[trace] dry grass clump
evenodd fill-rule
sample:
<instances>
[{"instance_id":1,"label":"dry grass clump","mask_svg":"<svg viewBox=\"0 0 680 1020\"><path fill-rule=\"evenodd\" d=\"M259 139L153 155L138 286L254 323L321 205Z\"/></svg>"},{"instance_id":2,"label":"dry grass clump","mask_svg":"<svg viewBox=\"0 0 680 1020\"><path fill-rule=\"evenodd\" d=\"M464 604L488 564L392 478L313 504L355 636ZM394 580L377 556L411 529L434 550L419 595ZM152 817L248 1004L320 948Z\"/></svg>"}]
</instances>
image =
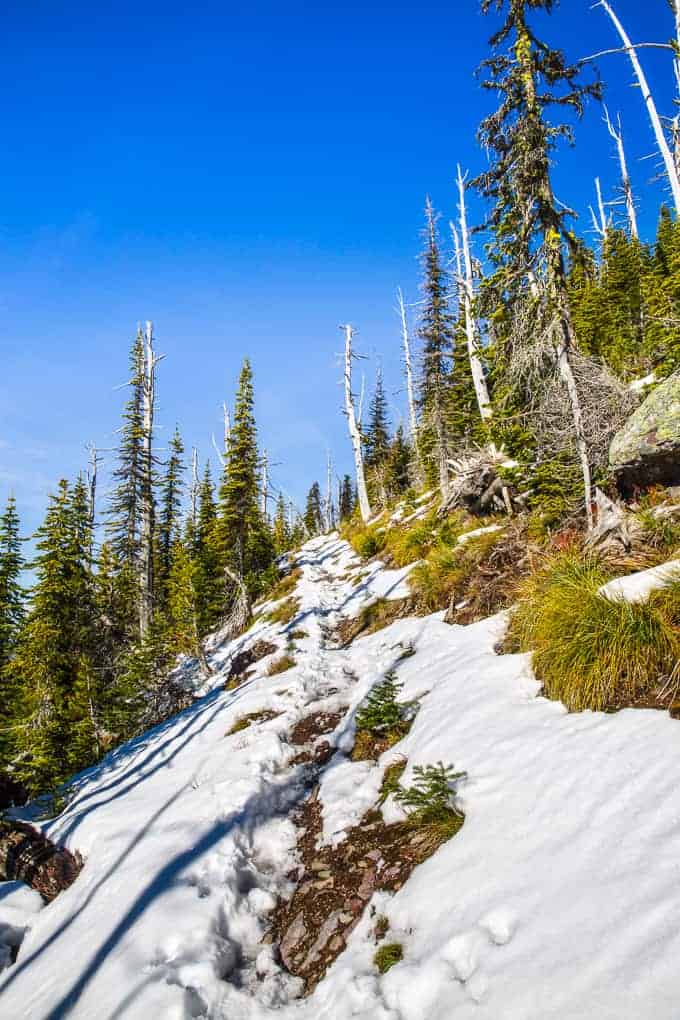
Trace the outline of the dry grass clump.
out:
<instances>
[{"instance_id":1,"label":"dry grass clump","mask_svg":"<svg viewBox=\"0 0 680 1020\"><path fill-rule=\"evenodd\" d=\"M416 565L409 576L409 585L420 608L430 612L447 607L454 601L464 597L469 583L481 564L503 537L503 532L496 531L477 536L461 545L440 541L434 547L424 563Z\"/></svg>"},{"instance_id":2,"label":"dry grass clump","mask_svg":"<svg viewBox=\"0 0 680 1020\"><path fill-rule=\"evenodd\" d=\"M276 601L288 595L294 590L302 576L302 570L298 567L293 570L279 581L268 596L268 600Z\"/></svg>"},{"instance_id":3,"label":"dry grass clump","mask_svg":"<svg viewBox=\"0 0 680 1020\"><path fill-rule=\"evenodd\" d=\"M237 719L226 735L229 736L245 730L255 723L268 721L277 717L281 713L270 710L261 710L244 715Z\"/></svg>"},{"instance_id":4,"label":"dry grass clump","mask_svg":"<svg viewBox=\"0 0 680 1020\"><path fill-rule=\"evenodd\" d=\"M286 653L271 663L267 670L267 676L274 676L284 672L296 665L296 659L290 654Z\"/></svg>"},{"instance_id":5,"label":"dry grass clump","mask_svg":"<svg viewBox=\"0 0 680 1020\"><path fill-rule=\"evenodd\" d=\"M292 620L300 610L300 603L298 599L294 598L287 599L267 614L266 619L268 622L286 624Z\"/></svg>"},{"instance_id":6,"label":"dry grass clump","mask_svg":"<svg viewBox=\"0 0 680 1020\"><path fill-rule=\"evenodd\" d=\"M613 710L640 700L660 686L671 696L675 693L680 652L680 631L678 627L680 612L680 584L670 585L654 594L647 602L633 603L603 596L598 589L610 578L602 561L567 551L550 559L521 585L519 602L511 617L506 648L532 651L534 670L548 697L560 700L571 710Z\"/></svg>"},{"instance_id":7,"label":"dry grass clump","mask_svg":"<svg viewBox=\"0 0 680 1020\"><path fill-rule=\"evenodd\" d=\"M378 805L383 805L389 796L396 793L399 788L400 781L407 765L407 758L404 756L400 756L389 764L384 771L378 799Z\"/></svg>"}]
</instances>

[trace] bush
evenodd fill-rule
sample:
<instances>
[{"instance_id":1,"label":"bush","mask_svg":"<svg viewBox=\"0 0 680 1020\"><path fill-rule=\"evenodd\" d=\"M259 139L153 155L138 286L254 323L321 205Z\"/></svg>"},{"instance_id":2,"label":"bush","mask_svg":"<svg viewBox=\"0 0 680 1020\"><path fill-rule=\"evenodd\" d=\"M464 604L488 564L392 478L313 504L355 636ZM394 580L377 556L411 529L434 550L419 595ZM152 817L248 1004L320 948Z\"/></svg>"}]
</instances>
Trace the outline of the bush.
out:
<instances>
[{"instance_id":1,"label":"bush","mask_svg":"<svg viewBox=\"0 0 680 1020\"><path fill-rule=\"evenodd\" d=\"M295 658L291 655L286 653L271 663L267 670L267 676L274 676L284 672L296 665Z\"/></svg>"},{"instance_id":2,"label":"bush","mask_svg":"<svg viewBox=\"0 0 680 1020\"><path fill-rule=\"evenodd\" d=\"M509 649L532 651L534 670L548 697L561 700L569 710L612 710L632 702L651 691L658 683L674 676L680 654L680 635L672 617L672 606L679 602L671 585L644 603L630 603L601 595L598 588L609 579L602 564L594 558L581 559L574 552L566 552L554 558L522 585L519 604L512 614L508 634Z\"/></svg>"},{"instance_id":3,"label":"bush","mask_svg":"<svg viewBox=\"0 0 680 1020\"><path fill-rule=\"evenodd\" d=\"M379 972L383 974L403 959L403 946L399 943L388 943L378 949L374 956L373 961Z\"/></svg>"},{"instance_id":4,"label":"bush","mask_svg":"<svg viewBox=\"0 0 680 1020\"><path fill-rule=\"evenodd\" d=\"M452 799L455 794L458 781L467 777L465 772L455 772L453 766L446 766L441 762L433 766L414 766L414 784L410 787L404 788L398 787L394 793L395 798L407 811L406 827L418 831L417 850L422 860L428 857L440 846L458 832L464 823L464 816L455 806Z\"/></svg>"},{"instance_id":5,"label":"bush","mask_svg":"<svg viewBox=\"0 0 680 1020\"><path fill-rule=\"evenodd\" d=\"M357 553L362 559L366 560L376 555L384 549L386 542L386 534L385 530L368 529L355 535L353 540L349 540Z\"/></svg>"},{"instance_id":6,"label":"bush","mask_svg":"<svg viewBox=\"0 0 680 1020\"><path fill-rule=\"evenodd\" d=\"M286 624L290 622L295 616L299 612L300 606L299 600L293 598L289 598L273 609L266 617L267 622Z\"/></svg>"},{"instance_id":7,"label":"bush","mask_svg":"<svg viewBox=\"0 0 680 1020\"><path fill-rule=\"evenodd\" d=\"M356 712L356 726L358 730L367 730L373 733L382 733L399 728L403 723L403 716L404 706L398 703L397 696L403 685L397 681L394 672L387 672L384 680L374 686L368 695L365 705Z\"/></svg>"}]
</instances>

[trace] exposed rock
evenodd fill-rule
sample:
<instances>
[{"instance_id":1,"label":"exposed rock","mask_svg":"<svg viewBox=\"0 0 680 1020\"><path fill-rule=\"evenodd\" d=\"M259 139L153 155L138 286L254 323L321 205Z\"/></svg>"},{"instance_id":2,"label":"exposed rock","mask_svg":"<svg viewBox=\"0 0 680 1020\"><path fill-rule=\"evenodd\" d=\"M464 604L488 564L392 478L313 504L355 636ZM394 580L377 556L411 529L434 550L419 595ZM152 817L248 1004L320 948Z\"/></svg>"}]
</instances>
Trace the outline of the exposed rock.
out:
<instances>
[{"instance_id":1,"label":"exposed rock","mask_svg":"<svg viewBox=\"0 0 680 1020\"><path fill-rule=\"evenodd\" d=\"M680 481L680 373L675 373L656 387L631 416L623 427L614 437L610 446L609 463L620 490L624 496L631 496L636 489L643 489L653 485L677 485Z\"/></svg>"},{"instance_id":2,"label":"exposed rock","mask_svg":"<svg viewBox=\"0 0 680 1020\"><path fill-rule=\"evenodd\" d=\"M278 646L263 640L259 640L250 647L238 653L232 658L226 684L231 687L238 685L247 679L248 673L252 666L261 659L276 652Z\"/></svg>"}]
</instances>

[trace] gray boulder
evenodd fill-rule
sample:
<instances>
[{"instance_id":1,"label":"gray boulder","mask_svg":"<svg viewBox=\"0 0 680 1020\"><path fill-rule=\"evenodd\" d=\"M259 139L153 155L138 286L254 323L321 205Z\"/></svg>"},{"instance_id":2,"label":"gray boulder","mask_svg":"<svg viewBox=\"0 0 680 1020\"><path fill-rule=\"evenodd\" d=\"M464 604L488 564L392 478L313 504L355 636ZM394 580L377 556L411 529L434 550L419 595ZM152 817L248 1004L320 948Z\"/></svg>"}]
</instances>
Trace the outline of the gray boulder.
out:
<instances>
[{"instance_id":1,"label":"gray boulder","mask_svg":"<svg viewBox=\"0 0 680 1020\"><path fill-rule=\"evenodd\" d=\"M609 452L609 464L622 494L628 496L633 494L636 489L643 489L655 484L676 485L680 483L680 373L676 373L657 386L636 410L612 440Z\"/></svg>"}]
</instances>

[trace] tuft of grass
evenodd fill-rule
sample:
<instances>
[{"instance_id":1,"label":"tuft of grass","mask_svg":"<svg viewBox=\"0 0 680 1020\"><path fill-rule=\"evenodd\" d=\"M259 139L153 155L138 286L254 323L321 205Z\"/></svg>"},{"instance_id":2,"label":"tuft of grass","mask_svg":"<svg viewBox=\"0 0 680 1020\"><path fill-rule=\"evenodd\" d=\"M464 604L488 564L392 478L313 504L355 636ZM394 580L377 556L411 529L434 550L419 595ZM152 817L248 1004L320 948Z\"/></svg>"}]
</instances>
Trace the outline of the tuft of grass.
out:
<instances>
[{"instance_id":1,"label":"tuft of grass","mask_svg":"<svg viewBox=\"0 0 680 1020\"><path fill-rule=\"evenodd\" d=\"M266 618L268 622L286 624L290 622L296 615L299 611L300 607L300 603L298 599L293 598L289 598L276 607L268 614Z\"/></svg>"},{"instance_id":2,"label":"tuft of grass","mask_svg":"<svg viewBox=\"0 0 680 1020\"><path fill-rule=\"evenodd\" d=\"M652 510L646 508L639 511L635 516L642 529L642 537L644 542L653 549L669 554L680 547L680 521L671 517L654 514Z\"/></svg>"},{"instance_id":3,"label":"tuft of grass","mask_svg":"<svg viewBox=\"0 0 680 1020\"><path fill-rule=\"evenodd\" d=\"M381 914L376 919L373 932L373 936L376 942L382 941L389 929L389 920L385 915Z\"/></svg>"},{"instance_id":4,"label":"tuft of grass","mask_svg":"<svg viewBox=\"0 0 680 1020\"><path fill-rule=\"evenodd\" d=\"M433 516L428 516L406 527L395 527L388 531L386 541L386 549L390 554L394 564L398 567L403 567L424 557L436 539Z\"/></svg>"},{"instance_id":5,"label":"tuft of grass","mask_svg":"<svg viewBox=\"0 0 680 1020\"><path fill-rule=\"evenodd\" d=\"M273 601L283 598L291 593L295 588L302 575L302 570L298 567L278 582L268 596L269 599Z\"/></svg>"},{"instance_id":6,"label":"tuft of grass","mask_svg":"<svg viewBox=\"0 0 680 1020\"><path fill-rule=\"evenodd\" d=\"M673 607L680 606L680 599L672 585L644 603L630 603L602 595L598 590L609 578L602 563L593 557L584 559L574 552L568 551L553 558L524 582L520 589L520 600L511 617L508 634L508 649L532 651L534 669L548 697L560 700L571 710L613 710L636 701L662 683L666 685L675 677L680 656L680 632L673 618Z\"/></svg>"},{"instance_id":7,"label":"tuft of grass","mask_svg":"<svg viewBox=\"0 0 680 1020\"><path fill-rule=\"evenodd\" d=\"M373 961L380 974L384 974L403 959L403 948L401 943L388 943L380 947L376 952L374 956Z\"/></svg>"},{"instance_id":8,"label":"tuft of grass","mask_svg":"<svg viewBox=\"0 0 680 1020\"><path fill-rule=\"evenodd\" d=\"M296 664L296 660L292 655L285 653L279 658L273 661L267 669L267 676L274 676L284 672L291 668Z\"/></svg>"},{"instance_id":9,"label":"tuft of grass","mask_svg":"<svg viewBox=\"0 0 680 1020\"><path fill-rule=\"evenodd\" d=\"M309 637L308 632L301 628L296 628L290 632L288 636L292 640L299 640Z\"/></svg>"},{"instance_id":10,"label":"tuft of grass","mask_svg":"<svg viewBox=\"0 0 680 1020\"><path fill-rule=\"evenodd\" d=\"M277 717L280 713L270 710L261 710L241 716L233 725L226 735L229 736L242 731L248 728L255 723L268 721Z\"/></svg>"},{"instance_id":11,"label":"tuft of grass","mask_svg":"<svg viewBox=\"0 0 680 1020\"><path fill-rule=\"evenodd\" d=\"M384 772L378 799L378 805L382 806L390 795L394 794L398 791L400 780L407 766L407 760L405 756L400 756L388 765Z\"/></svg>"}]
</instances>

